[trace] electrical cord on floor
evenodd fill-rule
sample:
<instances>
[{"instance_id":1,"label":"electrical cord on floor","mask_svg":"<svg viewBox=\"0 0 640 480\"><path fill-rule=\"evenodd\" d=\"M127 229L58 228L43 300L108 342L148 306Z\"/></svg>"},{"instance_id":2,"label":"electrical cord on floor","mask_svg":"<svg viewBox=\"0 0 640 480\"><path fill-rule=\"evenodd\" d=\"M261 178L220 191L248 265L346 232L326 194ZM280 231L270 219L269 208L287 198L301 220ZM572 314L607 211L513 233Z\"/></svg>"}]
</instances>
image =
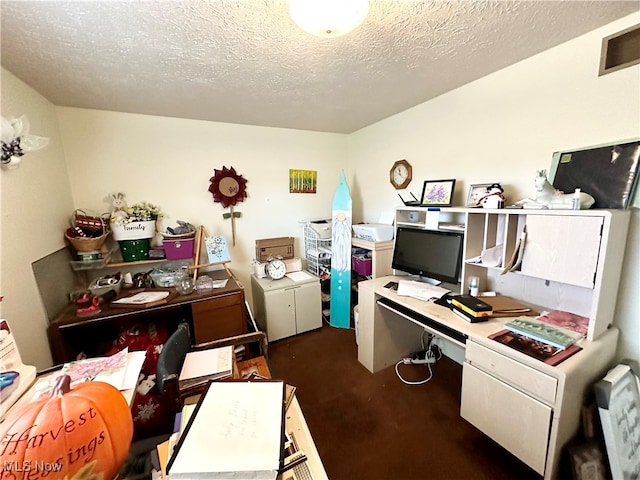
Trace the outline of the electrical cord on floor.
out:
<instances>
[{"instance_id":1,"label":"electrical cord on floor","mask_svg":"<svg viewBox=\"0 0 640 480\"><path fill-rule=\"evenodd\" d=\"M435 336L424 331L421 337L422 352L424 352L424 359L418 360L415 354L413 358L403 358L395 364L395 371L399 379L404 383L408 385L421 385L426 383L432 379L433 373L431 365L441 359L442 355L440 348L433 343ZM425 365L428 367L429 375L426 379L417 381L410 381L403 378L399 371L398 366L402 364ZM424 340L425 332L428 336L428 341L426 347Z\"/></svg>"},{"instance_id":2,"label":"electrical cord on floor","mask_svg":"<svg viewBox=\"0 0 640 480\"><path fill-rule=\"evenodd\" d=\"M419 385L427 383L433 377L433 373L431 368L431 364L426 364L429 371L429 375L426 379L419 381L409 381L403 378L400 373L398 368L400 364L404 364L404 360L401 360L396 363L395 368L396 373L399 379L404 383L408 385Z\"/></svg>"}]
</instances>

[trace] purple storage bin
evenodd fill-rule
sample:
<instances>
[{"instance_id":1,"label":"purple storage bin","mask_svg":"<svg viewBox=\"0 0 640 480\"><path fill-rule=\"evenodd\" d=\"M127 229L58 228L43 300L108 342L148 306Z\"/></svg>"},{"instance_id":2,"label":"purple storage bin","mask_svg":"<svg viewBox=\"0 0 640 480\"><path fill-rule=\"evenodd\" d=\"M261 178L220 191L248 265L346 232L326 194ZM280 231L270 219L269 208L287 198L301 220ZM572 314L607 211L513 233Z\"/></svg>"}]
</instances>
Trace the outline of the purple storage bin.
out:
<instances>
[{"instance_id":1,"label":"purple storage bin","mask_svg":"<svg viewBox=\"0 0 640 480\"><path fill-rule=\"evenodd\" d=\"M164 238L163 243L166 259L171 260L189 259L193 257L194 251L194 246L195 238L188 238L184 239L169 240L165 239Z\"/></svg>"},{"instance_id":2,"label":"purple storage bin","mask_svg":"<svg viewBox=\"0 0 640 480\"><path fill-rule=\"evenodd\" d=\"M372 273L372 258L361 255L352 255L352 267L355 272L362 276L370 276Z\"/></svg>"}]
</instances>

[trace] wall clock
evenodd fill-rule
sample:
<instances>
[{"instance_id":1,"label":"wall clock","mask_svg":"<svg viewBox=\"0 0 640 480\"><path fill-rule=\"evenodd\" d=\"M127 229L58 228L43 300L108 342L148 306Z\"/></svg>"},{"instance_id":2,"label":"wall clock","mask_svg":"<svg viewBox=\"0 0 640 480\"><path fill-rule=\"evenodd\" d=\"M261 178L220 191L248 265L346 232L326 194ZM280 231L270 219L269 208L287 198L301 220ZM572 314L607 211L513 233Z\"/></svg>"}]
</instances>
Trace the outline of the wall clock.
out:
<instances>
[{"instance_id":1,"label":"wall clock","mask_svg":"<svg viewBox=\"0 0 640 480\"><path fill-rule=\"evenodd\" d=\"M412 179L412 167L405 159L399 160L394 163L390 171L390 181L395 189L403 189L408 186Z\"/></svg>"}]
</instances>

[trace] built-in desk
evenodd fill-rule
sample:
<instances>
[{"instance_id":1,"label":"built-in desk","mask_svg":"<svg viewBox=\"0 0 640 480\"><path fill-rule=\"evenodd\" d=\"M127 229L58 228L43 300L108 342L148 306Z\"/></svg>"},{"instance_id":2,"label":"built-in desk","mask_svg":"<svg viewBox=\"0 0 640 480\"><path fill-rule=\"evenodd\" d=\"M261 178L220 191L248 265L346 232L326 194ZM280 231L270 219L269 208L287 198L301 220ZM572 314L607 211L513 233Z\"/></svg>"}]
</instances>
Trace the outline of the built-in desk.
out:
<instances>
[{"instance_id":1,"label":"built-in desk","mask_svg":"<svg viewBox=\"0 0 640 480\"><path fill-rule=\"evenodd\" d=\"M399 295L384 286L390 280L398 281L399 277L383 277L359 283L359 304L358 360L372 373L394 364L404 357L421 349L421 334L425 330L461 349L464 357L460 415L547 479L557 478L561 450L579 431L581 408L587 394L592 391L593 383L604 375L613 362L618 334L618 329L610 328L593 341L582 340L581 351L554 367L490 339L488 335L501 330L507 318L493 319L480 323L468 323L446 308L433 303ZM433 373L437 376L437 365Z\"/></svg>"},{"instance_id":2,"label":"built-in desk","mask_svg":"<svg viewBox=\"0 0 640 480\"><path fill-rule=\"evenodd\" d=\"M195 292L188 295L177 295L172 297L164 304L148 308L127 308L102 305L99 313L86 317L79 317L76 313L75 305L69 305L48 327L49 342L54 363L63 363L74 360L79 353L83 352L91 356L103 354L109 347L120 328L133 326L138 322L153 321L165 325L169 331L174 330L178 323L185 321L190 324L196 344L245 333L247 332L247 317L245 304L244 287L223 269L206 273L216 279L228 278L226 286L202 293ZM126 291L122 290L120 295L125 295Z\"/></svg>"}]
</instances>

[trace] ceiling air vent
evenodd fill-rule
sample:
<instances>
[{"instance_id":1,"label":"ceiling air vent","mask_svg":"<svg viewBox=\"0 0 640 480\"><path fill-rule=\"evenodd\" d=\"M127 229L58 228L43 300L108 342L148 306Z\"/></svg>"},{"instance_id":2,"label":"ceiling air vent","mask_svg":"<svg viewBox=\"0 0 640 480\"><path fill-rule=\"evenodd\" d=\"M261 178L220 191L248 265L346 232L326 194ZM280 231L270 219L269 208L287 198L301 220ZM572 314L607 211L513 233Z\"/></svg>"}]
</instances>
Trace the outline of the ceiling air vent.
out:
<instances>
[{"instance_id":1,"label":"ceiling air vent","mask_svg":"<svg viewBox=\"0 0 640 480\"><path fill-rule=\"evenodd\" d=\"M615 71L640 63L640 24L604 38L602 44L602 49L599 73L600 76Z\"/></svg>"}]
</instances>

